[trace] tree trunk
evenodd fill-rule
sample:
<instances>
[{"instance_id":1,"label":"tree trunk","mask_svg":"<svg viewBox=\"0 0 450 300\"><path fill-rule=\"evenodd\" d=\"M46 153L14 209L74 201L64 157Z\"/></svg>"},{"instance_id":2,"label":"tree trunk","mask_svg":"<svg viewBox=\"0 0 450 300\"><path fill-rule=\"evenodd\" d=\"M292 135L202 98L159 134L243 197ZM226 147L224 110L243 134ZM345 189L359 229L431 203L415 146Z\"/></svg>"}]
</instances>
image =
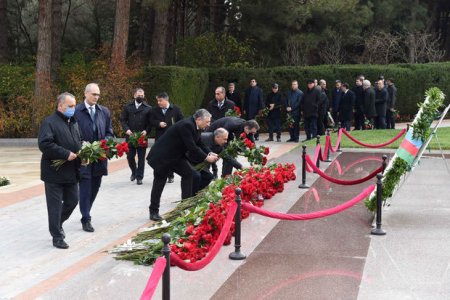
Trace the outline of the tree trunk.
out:
<instances>
[{"instance_id":1,"label":"tree trunk","mask_svg":"<svg viewBox=\"0 0 450 300\"><path fill-rule=\"evenodd\" d=\"M6 63L8 60L8 32L7 11L7 0L0 0L0 63Z\"/></svg>"},{"instance_id":2,"label":"tree trunk","mask_svg":"<svg viewBox=\"0 0 450 300\"><path fill-rule=\"evenodd\" d=\"M204 1L206 0L198 0L197 3L196 20L195 32L197 36L201 34L203 31L204 12Z\"/></svg>"},{"instance_id":3,"label":"tree trunk","mask_svg":"<svg viewBox=\"0 0 450 300\"><path fill-rule=\"evenodd\" d=\"M51 74L52 80L56 80L57 76L57 72L59 68L61 60L61 48L63 24L62 21L62 0L53 0L52 7L52 37L51 44L52 48L51 55Z\"/></svg>"},{"instance_id":4,"label":"tree trunk","mask_svg":"<svg viewBox=\"0 0 450 300\"><path fill-rule=\"evenodd\" d=\"M171 1L169 0L159 0L155 8L155 18L154 29L152 39L151 57L151 61L153 65L163 65L165 61L166 51L167 32L168 22L168 12Z\"/></svg>"},{"instance_id":5,"label":"tree trunk","mask_svg":"<svg viewBox=\"0 0 450 300\"><path fill-rule=\"evenodd\" d=\"M35 95L38 99L42 99L46 97L50 94L51 80L50 73L51 75L52 30L52 0L40 0L39 3L38 30L38 44L37 55L36 72L35 91Z\"/></svg>"},{"instance_id":6,"label":"tree trunk","mask_svg":"<svg viewBox=\"0 0 450 300\"><path fill-rule=\"evenodd\" d=\"M128 45L129 21L130 13L130 0L117 0L116 3L115 24L111 58L110 68L113 69L117 67L125 65L126 54Z\"/></svg>"}]
</instances>

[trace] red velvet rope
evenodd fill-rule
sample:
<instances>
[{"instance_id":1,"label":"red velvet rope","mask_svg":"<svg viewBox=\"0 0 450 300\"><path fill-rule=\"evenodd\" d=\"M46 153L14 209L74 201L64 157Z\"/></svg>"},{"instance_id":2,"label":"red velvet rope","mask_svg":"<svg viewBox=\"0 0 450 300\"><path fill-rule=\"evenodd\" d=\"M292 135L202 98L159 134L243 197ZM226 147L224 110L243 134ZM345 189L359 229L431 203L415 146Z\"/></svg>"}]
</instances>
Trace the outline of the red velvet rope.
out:
<instances>
[{"instance_id":1,"label":"red velvet rope","mask_svg":"<svg viewBox=\"0 0 450 300\"><path fill-rule=\"evenodd\" d=\"M331 138L329 142L329 144L331 153L332 152L336 152L339 148L339 146L341 142L342 132L342 128L340 128L338 132L338 137L336 142L336 146L334 148L331 144Z\"/></svg>"},{"instance_id":2,"label":"red velvet rope","mask_svg":"<svg viewBox=\"0 0 450 300\"><path fill-rule=\"evenodd\" d=\"M376 145L366 144L356 139L352 136L345 130L343 130L344 134L351 140L357 144L368 148L380 148L388 145L391 144L400 138L406 131L406 129L402 129L399 133L399 134L389 141L386 142L381 144Z\"/></svg>"},{"instance_id":3,"label":"red velvet rope","mask_svg":"<svg viewBox=\"0 0 450 300\"><path fill-rule=\"evenodd\" d=\"M307 220L325 217L331 215L336 214L345 210L353 206L357 203L369 196L375 188L375 185L371 185L365 189L358 195L354 198L348 201L333 208L328 209L316 212L304 214L288 214L273 212L268 211L257 207L247 203L242 203L242 208L246 209L251 212L256 213L268 217L277 219L293 221L302 220Z\"/></svg>"},{"instance_id":4,"label":"red velvet rope","mask_svg":"<svg viewBox=\"0 0 450 300\"><path fill-rule=\"evenodd\" d=\"M306 161L309 166L319 175L327 180L337 184L344 185L354 185L362 183L374 177L380 172L382 172L383 168L382 166L375 170L370 174L363 178L356 180L351 180L349 181L337 179L329 176L322 171L312 162L310 157L306 154Z\"/></svg>"},{"instance_id":5,"label":"red velvet rope","mask_svg":"<svg viewBox=\"0 0 450 300\"><path fill-rule=\"evenodd\" d=\"M201 269L208 265L215 257L218 253L224 242L230 230L237 208L237 204L235 201L229 208L226 219L221 232L216 242L209 252L207 256L200 261L194 263L190 263L185 261L180 258L176 253L170 253L171 263L186 271L196 271Z\"/></svg>"},{"instance_id":6,"label":"red velvet rope","mask_svg":"<svg viewBox=\"0 0 450 300\"><path fill-rule=\"evenodd\" d=\"M321 146L319 143L316 147L314 158L314 161L317 162L317 159L321 159L319 160L323 161L322 156L321 150ZM308 172L312 172L313 170L308 166L310 165L306 164L306 171Z\"/></svg>"},{"instance_id":7,"label":"red velvet rope","mask_svg":"<svg viewBox=\"0 0 450 300\"><path fill-rule=\"evenodd\" d=\"M165 257L159 257L156 261L153 267L153 270L148 280L145 288L140 298L140 300L146 300L151 299L156 289L158 284L161 277L164 272L166 264L166 260Z\"/></svg>"}]
</instances>

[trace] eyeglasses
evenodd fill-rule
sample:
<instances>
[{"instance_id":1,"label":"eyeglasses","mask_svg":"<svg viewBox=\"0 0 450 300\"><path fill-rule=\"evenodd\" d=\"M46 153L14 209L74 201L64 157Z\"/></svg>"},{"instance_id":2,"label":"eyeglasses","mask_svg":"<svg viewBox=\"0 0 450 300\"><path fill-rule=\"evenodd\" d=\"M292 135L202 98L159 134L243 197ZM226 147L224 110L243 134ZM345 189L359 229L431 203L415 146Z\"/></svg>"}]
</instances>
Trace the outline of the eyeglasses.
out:
<instances>
[{"instance_id":1,"label":"eyeglasses","mask_svg":"<svg viewBox=\"0 0 450 300\"><path fill-rule=\"evenodd\" d=\"M100 94L98 93L91 93L91 95L100 97Z\"/></svg>"}]
</instances>

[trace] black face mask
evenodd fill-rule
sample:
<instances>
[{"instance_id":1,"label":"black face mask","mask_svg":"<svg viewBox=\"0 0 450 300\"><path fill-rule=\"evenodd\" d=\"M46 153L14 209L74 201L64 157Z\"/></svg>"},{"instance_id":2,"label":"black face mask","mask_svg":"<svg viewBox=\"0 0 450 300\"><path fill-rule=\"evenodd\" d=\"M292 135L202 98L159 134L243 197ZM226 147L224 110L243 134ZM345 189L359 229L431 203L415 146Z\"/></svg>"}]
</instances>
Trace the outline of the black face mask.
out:
<instances>
[{"instance_id":1,"label":"black face mask","mask_svg":"<svg viewBox=\"0 0 450 300\"><path fill-rule=\"evenodd\" d=\"M138 103L142 103L144 100L144 98L142 97L139 97L135 98L135 101Z\"/></svg>"}]
</instances>

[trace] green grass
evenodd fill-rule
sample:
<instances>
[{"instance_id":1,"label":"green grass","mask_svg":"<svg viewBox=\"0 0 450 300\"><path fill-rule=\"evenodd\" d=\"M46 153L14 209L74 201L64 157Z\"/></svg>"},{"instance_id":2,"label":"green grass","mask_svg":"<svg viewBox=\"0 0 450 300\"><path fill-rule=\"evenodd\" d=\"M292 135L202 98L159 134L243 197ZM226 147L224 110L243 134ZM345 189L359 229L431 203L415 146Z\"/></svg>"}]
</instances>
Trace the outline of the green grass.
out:
<instances>
[{"instance_id":1,"label":"green grass","mask_svg":"<svg viewBox=\"0 0 450 300\"><path fill-rule=\"evenodd\" d=\"M369 144L380 144L392 139L394 137L401 131L399 130L366 130L364 131L351 131L350 134L356 139L364 143ZM441 144L442 149L446 150L450 150L450 127L444 127L437 130L437 135ZM341 148L365 148L355 143L343 134L342 137ZM404 137L404 136L395 142L389 145L383 148L397 149ZM439 150L438 143L434 137L429 144L429 148L433 150ZM314 139L303 143L308 146L308 148L316 146L316 140ZM333 146L335 145L337 137L337 133L333 133L331 136ZM321 138L321 144L323 145L325 138L323 135Z\"/></svg>"}]
</instances>

